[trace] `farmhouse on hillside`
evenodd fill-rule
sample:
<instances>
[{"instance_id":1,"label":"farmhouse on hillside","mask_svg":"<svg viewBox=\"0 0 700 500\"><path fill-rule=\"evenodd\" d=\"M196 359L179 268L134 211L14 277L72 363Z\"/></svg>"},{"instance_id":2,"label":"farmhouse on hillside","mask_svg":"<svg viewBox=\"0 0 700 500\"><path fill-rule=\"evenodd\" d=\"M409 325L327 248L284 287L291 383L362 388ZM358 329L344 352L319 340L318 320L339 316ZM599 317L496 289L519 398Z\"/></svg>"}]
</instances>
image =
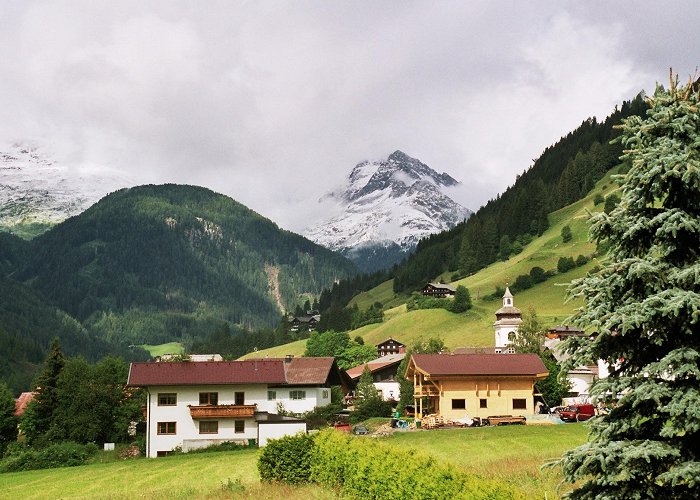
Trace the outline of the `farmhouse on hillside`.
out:
<instances>
[{"instance_id":1,"label":"farmhouse on hillside","mask_svg":"<svg viewBox=\"0 0 700 500\"><path fill-rule=\"evenodd\" d=\"M531 415L535 413L534 404L534 387L535 381L548 377L548 371L537 354L443 354L412 354L407 367L406 377L413 381L416 415L419 419L428 414L437 414L452 420L464 419L466 416L483 418L494 415Z\"/></svg>"},{"instance_id":2,"label":"farmhouse on hillside","mask_svg":"<svg viewBox=\"0 0 700 500\"><path fill-rule=\"evenodd\" d=\"M146 450L147 457L165 456L177 446L186 451L228 441L247 443L255 442L264 447L267 440L306 430L306 423L300 420L279 415L278 405L292 413L303 413L331 403L331 385L340 385L347 392L351 383L346 374L340 370L333 357L317 358L295 358L289 356L283 359L255 359L239 361L199 362L155 362L131 364L127 386L145 388L147 393L146 418L147 439Z\"/></svg>"},{"instance_id":3,"label":"farmhouse on hillside","mask_svg":"<svg viewBox=\"0 0 700 500\"><path fill-rule=\"evenodd\" d=\"M387 355L405 353L406 351L406 346L402 343L390 337L390 338L376 345L378 357L382 357Z\"/></svg>"},{"instance_id":4,"label":"farmhouse on hillside","mask_svg":"<svg viewBox=\"0 0 700 500\"><path fill-rule=\"evenodd\" d=\"M309 331L307 332L315 331L317 327L320 320L320 315L305 315L303 316L297 316L293 317L289 320L290 330L295 332L300 331Z\"/></svg>"},{"instance_id":5,"label":"farmhouse on hillside","mask_svg":"<svg viewBox=\"0 0 700 500\"><path fill-rule=\"evenodd\" d=\"M440 298L448 297L446 296L454 297L456 291L455 288L450 285L445 284L441 283L427 283L422 290L422 295Z\"/></svg>"}]
</instances>

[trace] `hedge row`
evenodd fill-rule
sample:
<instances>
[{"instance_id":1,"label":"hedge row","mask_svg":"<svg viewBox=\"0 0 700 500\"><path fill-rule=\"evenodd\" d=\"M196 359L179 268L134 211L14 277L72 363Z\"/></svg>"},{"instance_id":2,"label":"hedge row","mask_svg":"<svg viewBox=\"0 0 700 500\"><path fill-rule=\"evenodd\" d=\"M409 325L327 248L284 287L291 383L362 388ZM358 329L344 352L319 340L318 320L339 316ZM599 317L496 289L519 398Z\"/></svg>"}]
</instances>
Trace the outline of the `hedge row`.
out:
<instances>
[{"instance_id":1,"label":"hedge row","mask_svg":"<svg viewBox=\"0 0 700 500\"><path fill-rule=\"evenodd\" d=\"M408 450L398 450L380 443L373 439L359 438L330 430L319 433L314 437L309 460L297 460L298 467L309 466L308 479L325 487L342 491L343 495L350 498L373 499L387 498L456 499L512 499L525 498L522 494L510 486L496 481L478 478L448 464L437 462L434 458ZM259 459L265 462L265 471L279 470L270 459L272 455L280 454L280 450L266 448ZM294 470L290 477L292 483L307 475L306 471ZM291 439L301 441L292 447L301 445L308 450L309 442L303 435ZM288 467L290 463L287 453L282 453L280 461ZM281 477L271 477L264 475L261 467L261 475L264 480L286 480Z\"/></svg>"},{"instance_id":2,"label":"hedge row","mask_svg":"<svg viewBox=\"0 0 700 500\"><path fill-rule=\"evenodd\" d=\"M85 464L90 457L96 453L98 449L96 445L91 443L84 445L72 442L63 442L41 449L25 448L17 447L6 452L4 457L0 462L0 472L10 472L51 468L76 466Z\"/></svg>"}]
</instances>

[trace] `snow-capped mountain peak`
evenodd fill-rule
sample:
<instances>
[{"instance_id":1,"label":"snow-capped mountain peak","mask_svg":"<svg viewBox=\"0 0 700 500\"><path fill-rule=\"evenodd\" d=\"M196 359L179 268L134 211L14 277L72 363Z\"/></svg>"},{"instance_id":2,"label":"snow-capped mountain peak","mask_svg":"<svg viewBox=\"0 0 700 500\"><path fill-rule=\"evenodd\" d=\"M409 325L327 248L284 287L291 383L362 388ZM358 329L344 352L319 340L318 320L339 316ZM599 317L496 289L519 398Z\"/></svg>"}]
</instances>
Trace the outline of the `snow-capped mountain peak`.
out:
<instances>
[{"instance_id":1,"label":"snow-capped mountain peak","mask_svg":"<svg viewBox=\"0 0 700 500\"><path fill-rule=\"evenodd\" d=\"M331 219L323 221L307 229L304 234L316 242L333 249L342 251L352 258L359 248L370 246L396 247L403 255L397 255L395 260L400 260L407 252L412 250L422 237L451 228L469 216L472 212L450 198L445 190L460 183L446 173L439 173L428 166L400 151L396 151L383 160L361 162L354 167L347 178L345 186L323 197L320 201L334 200L341 212Z\"/></svg>"},{"instance_id":2,"label":"snow-capped mountain peak","mask_svg":"<svg viewBox=\"0 0 700 500\"><path fill-rule=\"evenodd\" d=\"M135 182L122 173L104 168L76 167L63 164L55 159L41 147L24 143L15 143L0 149L0 227L13 231L21 226L36 224L47 226L58 223L69 217L81 212L110 192L125 187L134 186Z\"/></svg>"}]
</instances>

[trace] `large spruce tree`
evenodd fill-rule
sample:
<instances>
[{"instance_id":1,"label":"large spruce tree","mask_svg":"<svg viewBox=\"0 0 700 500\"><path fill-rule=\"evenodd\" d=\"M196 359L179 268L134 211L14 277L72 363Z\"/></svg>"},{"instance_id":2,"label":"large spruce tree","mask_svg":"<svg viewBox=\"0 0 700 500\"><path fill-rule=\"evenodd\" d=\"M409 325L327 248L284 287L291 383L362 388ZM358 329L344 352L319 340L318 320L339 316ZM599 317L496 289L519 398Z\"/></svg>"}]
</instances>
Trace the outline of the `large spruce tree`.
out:
<instances>
[{"instance_id":1,"label":"large spruce tree","mask_svg":"<svg viewBox=\"0 0 700 500\"><path fill-rule=\"evenodd\" d=\"M566 480L580 482L570 496L579 498L700 498L700 180L700 99L697 84L679 85L673 76L669 90L658 85L645 118L633 116L623 121L622 143L626 148L623 158L631 159L631 169L621 179L621 203L608 214L594 216L591 231L594 239L609 244L609 257L600 270L574 282L571 289L571 295L585 298L585 305L576 313L576 323L583 328L593 328L599 333L595 339L571 339L567 347L572 356L568 366L595 364L599 358L610 366L610 376L594 383L591 393L598 400L612 400L614 405L609 415L599 416L591 422L589 439L586 444L566 453L561 461Z\"/></svg>"}]
</instances>

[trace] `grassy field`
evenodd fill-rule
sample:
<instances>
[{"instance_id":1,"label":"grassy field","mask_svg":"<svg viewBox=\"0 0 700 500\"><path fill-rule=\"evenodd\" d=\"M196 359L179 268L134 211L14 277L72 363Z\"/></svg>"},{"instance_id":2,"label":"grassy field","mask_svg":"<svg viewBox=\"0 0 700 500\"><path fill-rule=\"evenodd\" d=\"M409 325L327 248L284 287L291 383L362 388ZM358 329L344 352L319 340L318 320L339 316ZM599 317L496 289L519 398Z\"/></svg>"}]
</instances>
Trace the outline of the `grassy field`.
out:
<instances>
[{"instance_id":1,"label":"grassy field","mask_svg":"<svg viewBox=\"0 0 700 500\"><path fill-rule=\"evenodd\" d=\"M256 466L259 450L184 455L155 459L143 458L95 464L78 467L0 474L0 498L80 498L103 499L139 498L191 498L324 499L337 498L333 493L314 486L292 487L261 484ZM567 425L494 427L397 433L390 437L380 438L386 445L415 449L451 463L481 477L502 480L520 489L530 498L557 498L561 492L556 489L563 478L557 469L539 469L545 461L561 456L562 452L584 442L588 433L584 423Z\"/></svg>"},{"instance_id":2,"label":"grassy field","mask_svg":"<svg viewBox=\"0 0 700 500\"><path fill-rule=\"evenodd\" d=\"M385 440L388 445L406 448L413 448L464 468L480 477L504 481L522 490L528 498L557 498L572 486L568 485L560 486L563 478L558 468L541 468L545 462L560 457L564 451L584 443L587 435L587 427L583 424L567 424L563 425L531 426L510 426L441 430L412 433L397 433Z\"/></svg>"},{"instance_id":3,"label":"grassy field","mask_svg":"<svg viewBox=\"0 0 700 500\"><path fill-rule=\"evenodd\" d=\"M294 500L335 498L332 494L314 486L295 488L290 487L262 485L256 468L258 449L245 451L184 455L155 459L136 459L67 468L0 474L0 498L33 498L40 499L73 498L108 499L135 498L161 499L194 498L251 498L264 499L285 498Z\"/></svg>"},{"instance_id":4,"label":"grassy field","mask_svg":"<svg viewBox=\"0 0 700 500\"><path fill-rule=\"evenodd\" d=\"M369 325L350 332L351 339L360 334L367 343L378 343L391 336L409 346L422 337L440 336L448 348L468 346L481 347L492 346L494 341L493 332L494 313L501 305L501 300L488 297L499 287L505 287L507 283L513 283L518 275L528 274L532 267L538 266L546 270L556 270L559 257L593 256L596 246L588 240L588 220L591 213L602 210L603 205L594 206L593 199L596 194L606 195L617 188L611 178L612 172L600 181L587 197L549 215L550 227L544 234L534 240L520 253L503 262L497 262L471 276L455 281L453 285L463 285L469 288L474 306L470 311L458 315L442 310L407 311L405 305L406 296L394 294L391 280L356 296L350 303L365 308L377 301L382 302L385 308L384 323ZM583 302L576 300L566 301L566 290L571 281L584 275L598 263L595 258L587 264L563 274L559 274L525 291L520 292L514 297L515 305L524 312L533 307L544 326L548 327L563 323ZM279 356L286 354L302 355L304 351L304 340L290 344L260 351L254 357ZM568 224L572 232L572 241L562 243L561 229ZM448 282L453 272L447 272L436 279Z\"/></svg>"},{"instance_id":5,"label":"grassy field","mask_svg":"<svg viewBox=\"0 0 700 500\"><path fill-rule=\"evenodd\" d=\"M177 342L172 342L158 345L147 345L147 344L139 346L149 352L152 357L160 356L164 354L180 354L184 352L184 347L181 343Z\"/></svg>"}]
</instances>

